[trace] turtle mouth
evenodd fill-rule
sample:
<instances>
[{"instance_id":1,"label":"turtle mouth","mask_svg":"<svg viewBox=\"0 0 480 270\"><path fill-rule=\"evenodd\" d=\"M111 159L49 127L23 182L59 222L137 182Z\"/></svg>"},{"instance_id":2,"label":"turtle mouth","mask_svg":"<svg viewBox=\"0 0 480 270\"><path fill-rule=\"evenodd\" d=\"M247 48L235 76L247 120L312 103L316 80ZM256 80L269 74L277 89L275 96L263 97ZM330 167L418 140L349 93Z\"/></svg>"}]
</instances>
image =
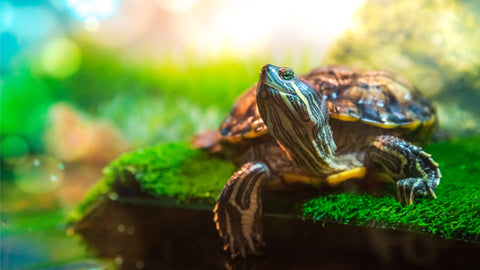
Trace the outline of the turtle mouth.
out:
<instances>
[{"instance_id":1,"label":"turtle mouth","mask_svg":"<svg viewBox=\"0 0 480 270\"><path fill-rule=\"evenodd\" d=\"M261 70L260 75L261 78L265 76L265 74L274 69L274 68L278 68L277 69L279 68L269 64L267 64L263 66Z\"/></svg>"},{"instance_id":2,"label":"turtle mouth","mask_svg":"<svg viewBox=\"0 0 480 270\"><path fill-rule=\"evenodd\" d=\"M281 91L271 86L270 84L266 83L261 83L259 82L257 89L257 99L271 100L272 101L275 99L282 97L290 98L295 98L296 96L290 93L287 93L283 91Z\"/></svg>"},{"instance_id":3,"label":"turtle mouth","mask_svg":"<svg viewBox=\"0 0 480 270\"><path fill-rule=\"evenodd\" d=\"M266 64L261 70L258 83L257 86L257 98L267 98L268 94L272 92L273 89L267 85L267 81L266 78L268 70L268 68Z\"/></svg>"},{"instance_id":4,"label":"turtle mouth","mask_svg":"<svg viewBox=\"0 0 480 270\"><path fill-rule=\"evenodd\" d=\"M267 80L266 80L268 69L268 65L265 65L261 70L258 83L260 85L258 86L262 86L265 85Z\"/></svg>"},{"instance_id":5,"label":"turtle mouth","mask_svg":"<svg viewBox=\"0 0 480 270\"><path fill-rule=\"evenodd\" d=\"M262 79L260 79L257 89L257 98L267 99L275 90L267 85Z\"/></svg>"}]
</instances>

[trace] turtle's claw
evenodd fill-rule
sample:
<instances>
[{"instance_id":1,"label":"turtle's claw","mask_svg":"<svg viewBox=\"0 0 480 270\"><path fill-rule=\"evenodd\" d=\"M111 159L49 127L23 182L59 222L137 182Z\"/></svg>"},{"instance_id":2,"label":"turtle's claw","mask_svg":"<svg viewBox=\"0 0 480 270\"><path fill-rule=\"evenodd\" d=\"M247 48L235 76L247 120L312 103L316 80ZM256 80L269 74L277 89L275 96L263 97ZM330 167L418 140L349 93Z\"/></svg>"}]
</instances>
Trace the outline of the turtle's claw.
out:
<instances>
[{"instance_id":1,"label":"turtle's claw","mask_svg":"<svg viewBox=\"0 0 480 270\"><path fill-rule=\"evenodd\" d=\"M246 253L245 248L246 247L242 246L241 245L239 253L242 258L245 258L246 257Z\"/></svg>"},{"instance_id":2,"label":"turtle's claw","mask_svg":"<svg viewBox=\"0 0 480 270\"><path fill-rule=\"evenodd\" d=\"M260 255L259 248L262 245L264 245L262 241L262 243L257 243L252 246L248 244L244 243L242 243L241 239L240 241L236 240L232 240L231 244L226 244L224 249L225 249L229 248L231 253L231 259L235 259L239 257L241 258L245 258L249 255Z\"/></svg>"},{"instance_id":3,"label":"turtle's claw","mask_svg":"<svg viewBox=\"0 0 480 270\"><path fill-rule=\"evenodd\" d=\"M400 202L405 205L409 205L413 204L413 200L419 196L425 196L429 195L435 199L436 197L434 190L438 184L439 180L437 179L413 178L408 178L397 181L397 196Z\"/></svg>"},{"instance_id":4,"label":"turtle's claw","mask_svg":"<svg viewBox=\"0 0 480 270\"><path fill-rule=\"evenodd\" d=\"M437 197L433 189L429 186L427 186L427 189L430 195L435 199L437 199Z\"/></svg>"},{"instance_id":5,"label":"turtle's claw","mask_svg":"<svg viewBox=\"0 0 480 270\"><path fill-rule=\"evenodd\" d=\"M228 246L231 252L231 258L234 259L238 257L245 258L250 255L260 255L259 247L266 246L262 240L260 235L253 234L249 236L244 236L232 238L230 243Z\"/></svg>"},{"instance_id":6,"label":"turtle's claw","mask_svg":"<svg viewBox=\"0 0 480 270\"><path fill-rule=\"evenodd\" d=\"M255 240L255 241L259 247L260 246L265 247L266 245L266 244L262 239L262 235L259 233L255 233L253 236Z\"/></svg>"}]
</instances>

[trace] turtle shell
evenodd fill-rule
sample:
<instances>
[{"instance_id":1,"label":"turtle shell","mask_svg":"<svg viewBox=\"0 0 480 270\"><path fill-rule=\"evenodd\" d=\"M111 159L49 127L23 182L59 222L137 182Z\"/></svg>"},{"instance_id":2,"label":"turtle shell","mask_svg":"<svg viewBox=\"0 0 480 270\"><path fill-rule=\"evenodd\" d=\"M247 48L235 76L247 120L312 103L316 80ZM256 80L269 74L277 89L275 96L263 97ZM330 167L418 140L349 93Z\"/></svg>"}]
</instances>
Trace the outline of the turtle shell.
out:
<instances>
[{"instance_id":1,"label":"turtle shell","mask_svg":"<svg viewBox=\"0 0 480 270\"><path fill-rule=\"evenodd\" d=\"M414 86L404 79L388 71L365 71L339 66L330 66L315 69L308 73L299 77L313 84L318 95L322 97L327 103L330 118L350 122L358 122L386 129L401 129L402 133L420 143L427 141L434 133L436 125L435 109L431 104ZM256 84L240 96L229 114L222 123L220 127L220 132L223 139L236 144L244 139L259 137L269 132L259 113L256 101Z\"/></svg>"}]
</instances>

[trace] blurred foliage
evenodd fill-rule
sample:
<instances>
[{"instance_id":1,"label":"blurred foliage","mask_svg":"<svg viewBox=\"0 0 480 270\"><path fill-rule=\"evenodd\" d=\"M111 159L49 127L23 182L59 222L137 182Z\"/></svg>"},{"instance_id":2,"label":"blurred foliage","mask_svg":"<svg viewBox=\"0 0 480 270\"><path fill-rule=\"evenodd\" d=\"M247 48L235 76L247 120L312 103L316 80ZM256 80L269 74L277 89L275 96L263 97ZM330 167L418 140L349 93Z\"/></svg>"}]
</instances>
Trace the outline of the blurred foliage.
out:
<instances>
[{"instance_id":1,"label":"blurred foliage","mask_svg":"<svg viewBox=\"0 0 480 270\"><path fill-rule=\"evenodd\" d=\"M473 117L480 117L480 109L476 104L480 99L480 39L480 32L477 27L480 23L478 15L480 11L480 2L473 0L441 0L437 1L427 0L412 1L406 0L369 0L356 12L351 28L344 33L331 47L324 60L325 64L345 64L367 69L389 69L409 79L427 95L438 101L442 111L445 104L456 107L454 113L442 113L441 126L453 132L465 135L470 134L480 134L480 127L478 123L474 126L463 126L458 131L458 122L466 121L464 111L470 111Z\"/></svg>"},{"instance_id":2,"label":"blurred foliage","mask_svg":"<svg viewBox=\"0 0 480 270\"><path fill-rule=\"evenodd\" d=\"M148 98L143 97L135 98L135 94L122 93L116 95L99 109L98 116L104 119L107 119L122 129L123 136L133 145L149 145L158 142L166 142L182 140L186 140L194 134L204 130L217 128L226 112L219 110L217 106L201 106L197 103L180 96L153 95Z\"/></svg>"},{"instance_id":3,"label":"blurred foliage","mask_svg":"<svg viewBox=\"0 0 480 270\"><path fill-rule=\"evenodd\" d=\"M157 142L184 139L201 130L216 127L227 112L238 95L257 80L262 61L245 61L230 57L221 57L211 60L202 60L189 55L183 62L166 55L159 63L148 59L131 59L116 52L99 47L80 41L81 63L77 73L63 79L51 75L42 67L41 58L25 54L11 64L10 70L2 75L1 108L2 117L0 129L2 141L9 136L19 137L26 140L30 153L43 152L43 138L48 108L57 101L65 101L94 117L98 117L114 122L127 137L137 145L151 144Z\"/></svg>"},{"instance_id":4,"label":"blurred foliage","mask_svg":"<svg viewBox=\"0 0 480 270\"><path fill-rule=\"evenodd\" d=\"M32 151L40 151L42 148L41 137L38 135L43 132L48 108L54 101L54 97L47 84L43 81L34 79L26 70L20 70L15 75L2 77L2 89L0 92L0 98L1 104L0 108L2 117L0 119L0 131L3 139L5 135L17 135L28 141ZM2 154L10 154L2 151Z\"/></svg>"},{"instance_id":5,"label":"blurred foliage","mask_svg":"<svg viewBox=\"0 0 480 270\"><path fill-rule=\"evenodd\" d=\"M73 101L94 114L104 102L110 100L117 94L132 94L134 98L148 97L152 94L161 94L168 98L181 96L202 106L214 104L224 110L229 109L233 100L245 89L258 79L258 72L262 66L260 61L244 61L231 57L224 57L207 61L198 59L191 55L187 55L182 61L167 54L159 61L154 61L147 58L141 59L130 59L121 55L116 52L87 44L82 44L82 63L78 73L66 79L59 85L51 85L57 97ZM59 82L51 78L50 82L54 84Z\"/></svg>"}]
</instances>

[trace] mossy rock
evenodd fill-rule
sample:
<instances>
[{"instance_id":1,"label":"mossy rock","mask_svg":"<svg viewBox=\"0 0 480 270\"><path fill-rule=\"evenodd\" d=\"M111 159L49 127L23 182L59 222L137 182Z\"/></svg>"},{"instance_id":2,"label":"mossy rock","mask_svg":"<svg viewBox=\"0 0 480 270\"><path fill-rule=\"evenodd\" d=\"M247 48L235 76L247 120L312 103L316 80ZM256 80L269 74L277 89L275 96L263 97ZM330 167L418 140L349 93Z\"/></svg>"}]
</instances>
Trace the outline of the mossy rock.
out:
<instances>
[{"instance_id":1,"label":"mossy rock","mask_svg":"<svg viewBox=\"0 0 480 270\"><path fill-rule=\"evenodd\" d=\"M471 138L433 143L426 148L440 165L443 176L442 181L436 191L438 199L420 198L412 206L403 206L396 200L391 192L374 193L361 191L348 192L332 191L319 193L305 192L290 193L287 197L282 193L267 193L264 197L265 213L286 216L323 223L325 222L411 231L443 238L459 240L480 244L480 176L480 138ZM71 223L80 221L105 200L132 202L148 196L150 203L180 207L212 209L215 201L223 186L235 170L235 166L229 161L214 158L199 150L191 149L186 142L159 145L126 154L111 163L104 171L105 176L90 192L84 201L70 216Z\"/></svg>"}]
</instances>

